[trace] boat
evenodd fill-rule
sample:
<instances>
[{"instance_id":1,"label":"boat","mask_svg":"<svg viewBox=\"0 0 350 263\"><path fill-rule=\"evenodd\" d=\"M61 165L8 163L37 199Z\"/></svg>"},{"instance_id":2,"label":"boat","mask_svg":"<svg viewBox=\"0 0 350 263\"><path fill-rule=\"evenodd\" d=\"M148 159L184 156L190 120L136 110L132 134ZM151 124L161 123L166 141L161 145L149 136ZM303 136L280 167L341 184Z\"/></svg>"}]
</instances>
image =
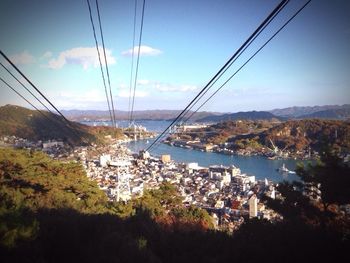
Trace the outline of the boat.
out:
<instances>
[{"instance_id":1,"label":"boat","mask_svg":"<svg viewBox=\"0 0 350 263\"><path fill-rule=\"evenodd\" d=\"M288 173L289 172L288 168L286 168L284 163L283 163L282 167L281 167L276 170L282 173Z\"/></svg>"},{"instance_id":2,"label":"boat","mask_svg":"<svg viewBox=\"0 0 350 263\"><path fill-rule=\"evenodd\" d=\"M284 163L283 164L280 168L276 169L278 172L283 173L295 174L297 172L293 171L292 171L287 168L286 167Z\"/></svg>"}]
</instances>

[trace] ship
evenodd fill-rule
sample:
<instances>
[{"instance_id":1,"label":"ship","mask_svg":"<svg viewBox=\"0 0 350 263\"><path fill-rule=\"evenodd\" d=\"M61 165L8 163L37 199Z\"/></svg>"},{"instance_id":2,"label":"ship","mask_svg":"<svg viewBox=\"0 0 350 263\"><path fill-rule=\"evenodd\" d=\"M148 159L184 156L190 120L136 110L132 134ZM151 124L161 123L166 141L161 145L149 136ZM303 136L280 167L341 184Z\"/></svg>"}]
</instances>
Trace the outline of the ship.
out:
<instances>
[{"instance_id":1,"label":"ship","mask_svg":"<svg viewBox=\"0 0 350 263\"><path fill-rule=\"evenodd\" d=\"M295 174L295 171L292 171L287 168L286 167L284 162L282 165L282 167L275 169L279 172L282 173L286 173Z\"/></svg>"}]
</instances>

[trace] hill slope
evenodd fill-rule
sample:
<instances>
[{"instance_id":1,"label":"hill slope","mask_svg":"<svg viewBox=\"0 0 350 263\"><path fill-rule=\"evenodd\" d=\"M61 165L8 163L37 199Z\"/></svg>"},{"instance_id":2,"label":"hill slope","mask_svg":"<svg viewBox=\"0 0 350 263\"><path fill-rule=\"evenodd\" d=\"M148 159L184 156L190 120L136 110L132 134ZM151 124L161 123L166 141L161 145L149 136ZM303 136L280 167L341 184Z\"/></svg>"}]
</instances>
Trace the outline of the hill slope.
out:
<instances>
[{"instance_id":1,"label":"hill slope","mask_svg":"<svg viewBox=\"0 0 350 263\"><path fill-rule=\"evenodd\" d=\"M258 134L253 134L237 136L230 139L230 141L237 145L247 141L251 144L255 144L267 147L272 148L271 140L280 149L285 149L292 152L302 151L306 151L310 148L311 150L320 151L327 145L340 150L343 152L350 153L350 123L342 121L332 120L306 119L304 120L291 120L280 124Z\"/></svg>"},{"instance_id":2,"label":"hill slope","mask_svg":"<svg viewBox=\"0 0 350 263\"><path fill-rule=\"evenodd\" d=\"M11 105L7 105L0 108L0 136L8 135L7 136L15 135L15 136L31 140L37 140L60 139L75 144L88 143L100 141L102 139L100 135L112 132L121 135L120 130L108 128L109 127L92 127L73 122L68 126L61 116L42 111L48 117L45 117L37 111L32 110L22 107Z\"/></svg>"}]
</instances>

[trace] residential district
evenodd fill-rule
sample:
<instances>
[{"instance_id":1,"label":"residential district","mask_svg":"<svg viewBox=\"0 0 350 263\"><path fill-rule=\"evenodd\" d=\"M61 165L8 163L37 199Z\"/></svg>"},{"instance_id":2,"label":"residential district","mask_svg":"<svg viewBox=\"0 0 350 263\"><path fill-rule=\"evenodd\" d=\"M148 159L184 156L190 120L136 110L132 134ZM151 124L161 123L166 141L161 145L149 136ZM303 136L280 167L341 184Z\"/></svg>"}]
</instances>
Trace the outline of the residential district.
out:
<instances>
[{"instance_id":1,"label":"residential district","mask_svg":"<svg viewBox=\"0 0 350 263\"><path fill-rule=\"evenodd\" d=\"M262 181L256 180L254 176L242 173L238 167L233 166L219 166L201 167L196 163L177 163L171 160L171 155L163 155L159 157L152 156L147 152L131 153L126 144L126 140L116 140L109 138L111 143L107 146L99 146L95 145L83 147L76 147L72 149L61 141L33 142L13 136L5 136L0 139L0 146L32 149L44 151L53 158L58 160L80 162L84 168L88 177L97 182L98 186L104 191L111 201L127 202L134 198L140 198L146 189L157 189L164 182L168 182L176 186L183 199L183 206L193 205L207 210L213 219L214 226L218 229L223 229L232 231L240 226L245 219L257 217L269 220L277 220L281 217L273 211L265 207L261 200L262 196L266 195L272 198L278 198L279 194L274 183L266 179Z\"/></svg>"}]
</instances>

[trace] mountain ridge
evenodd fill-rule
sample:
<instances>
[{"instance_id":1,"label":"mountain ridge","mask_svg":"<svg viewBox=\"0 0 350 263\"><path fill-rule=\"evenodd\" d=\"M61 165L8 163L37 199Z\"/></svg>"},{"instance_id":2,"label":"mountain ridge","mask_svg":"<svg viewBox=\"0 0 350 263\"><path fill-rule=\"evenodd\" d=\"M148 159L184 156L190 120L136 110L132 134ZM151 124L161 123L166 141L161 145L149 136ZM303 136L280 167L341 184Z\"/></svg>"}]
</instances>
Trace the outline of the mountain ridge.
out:
<instances>
[{"instance_id":1,"label":"mountain ridge","mask_svg":"<svg viewBox=\"0 0 350 263\"><path fill-rule=\"evenodd\" d=\"M329 105L317 106L319 105L313 106L295 106L291 107L274 109L269 111L269 112L273 114L281 117L292 118L303 118L303 116L307 116L318 112L330 110L346 109L350 109L350 104L344 104L342 105Z\"/></svg>"},{"instance_id":2,"label":"mountain ridge","mask_svg":"<svg viewBox=\"0 0 350 263\"><path fill-rule=\"evenodd\" d=\"M210 116L197 120L200 122L217 122L229 120L240 120L244 119L247 120L271 120L275 119L280 121L285 119L280 117L279 117L269 112L265 111L247 111L245 112L240 112L228 114L225 114L217 116Z\"/></svg>"},{"instance_id":3,"label":"mountain ridge","mask_svg":"<svg viewBox=\"0 0 350 263\"><path fill-rule=\"evenodd\" d=\"M331 119L345 119L350 118L350 104L345 104L343 105L334 105L312 106L295 106L291 107L260 111L252 110L254 111L224 112L219 112L203 111L195 113L191 120L195 122L200 121L205 121L207 117L209 121L212 119L225 119L228 115L237 114L230 117L234 118L239 115L241 115L243 119L255 119L255 116L247 116L241 113L248 112L257 115L253 112L267 112L276 116L268 116L266 113L261 119L272 118L276 118L281 120L292 119L318 118ZM71 110L62 110L62 112L69 120L78 121L101 120L105 121L110 119L109 111L105 110L81 110L73 109ZM181 110L176 110L156 109L154 110L142 110L134 111L133 115L135 120L174 120L181 112ZM129 120L129 111L115 110L117 120Z\"/></svg>"}]
</instances>

